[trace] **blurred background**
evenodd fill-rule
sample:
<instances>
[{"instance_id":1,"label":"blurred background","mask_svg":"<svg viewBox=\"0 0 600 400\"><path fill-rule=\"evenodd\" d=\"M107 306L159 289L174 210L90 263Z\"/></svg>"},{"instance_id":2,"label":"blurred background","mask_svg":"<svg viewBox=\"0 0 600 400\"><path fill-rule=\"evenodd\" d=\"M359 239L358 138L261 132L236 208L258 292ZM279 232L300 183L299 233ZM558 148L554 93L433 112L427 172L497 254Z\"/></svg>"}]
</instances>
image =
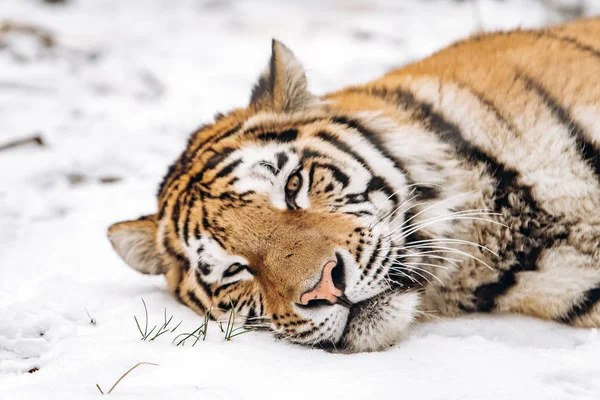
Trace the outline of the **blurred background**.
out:
<instances>
[{"instance_id":1,"label":"blurred background","mask_svg":"<svg viewBox=\"0 0 600 400\"><path fill-rule=\"evenodd\" d=\"M476 380L481 393L491 398L570 398L566 394L600 392L596 353L580 343L591 343L597 350L600 340L585 332L550 326L538 321L520 322L531 335L519 333L511 319L487 322L454 322L427 328L415 334L422 338L394 351L346 359L343 376L321 372L339 370L338 359L312 353L310 359L300 349L290 348L288 358L279 355L284 345L268 336L245 336L238 342L222 347L222 337L211 337L213 347L201 348L212 366L216 360L229 368L227 374L216 368L202 379L191 369L182 378L180 366L196 360L194 352L177 352L169 343L149 347L141 345L131 315L140 311L140 297L146 298L152 318L161 318L164 306L191 325L200 318L168 294L162 277L140 276L118 259L105 237L106 226L117 221L155 212L157 186L167 167L183 149L188 135L217 112L247 105L251 88L270 56L270 42L273 36L288 45L307 68L310 89L318 94L372 79L393 68L430 54L454 41L478 32L519 27L533 28L600 13L600 0L0 0L0 373L36 372L35 374L10 375L0 385L10 398L44 398L47 388L97 395L94 383L113 381L116 371L128 368L140 359L160 361L166 365L156 375L140 375L139 388L163 383L170 392L178 379L178 393L196 393L198 385L219 384L212 398L228 398L233 375L242 393L272 386L274 380L256 385L285 365L299 379L321 377L324 383L313 390L338 390L344 380L367 382L359 387L345 385L358 397L386 393L387 386L431 393L431 398L446 397L448 384L457 398L485 398L467 396ZM447 384L431 385L428 379L433 364L437 379L447 377ZM372 359L370 380L364 381L364 359ZM493 374L484 365L494 357L500 359ZM551 383L562 390L559 397L546 390ZM87 311L99 322L92 327ZM462 358L464 368L456 368L456 359ZM145 389L150 394L161 393L151 386ZM254 365L271 366L266 373ZM563 348L571 348L567 363ZM172 372L168 379L163 378L169 367ZM278 353L278 363L268 357ZM484 343L474 352L473 343Z\"/></svg>"}]
</instances>

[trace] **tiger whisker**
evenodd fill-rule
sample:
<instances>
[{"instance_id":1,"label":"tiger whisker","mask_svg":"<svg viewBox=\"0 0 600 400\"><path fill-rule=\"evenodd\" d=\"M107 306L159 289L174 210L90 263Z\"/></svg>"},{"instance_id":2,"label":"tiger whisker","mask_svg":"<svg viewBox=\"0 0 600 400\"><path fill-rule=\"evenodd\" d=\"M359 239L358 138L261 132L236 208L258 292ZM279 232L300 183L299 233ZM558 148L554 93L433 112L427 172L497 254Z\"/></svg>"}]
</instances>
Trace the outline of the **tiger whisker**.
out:
<instances>
[{"instance_id":1,"label":"tiger whisker","mask_svg":"<svg viewBox=\"0 0 600 400\"><path fill-rule=\"evenodd\" d=\"M392 272L387 271L389 272L386 274L391 275L397 275L401 274L401 275L406 277L410 279L411 281L411 282L419 284L422 286L423 284L417 280L413 277L400 270L395 270Z\"/></svg>"},{"instance_id":2,"label":"tiger whisker","mask_svg":"<svg viewBox=\"0 0 600 400\"><path fill-rule=\"evenodd\" d=\"M490 210L480 209L470 209L468 210L463 210L447 214L437 216L433 217L411 224L406 224L412 217L408 220L402 225L394 229L389 233L387 234L388 238L390 236L399 230L404 229L412 229L418 226L426 223L430 224L433 222L441 222L439 221L458 219L458 217L475 216L481 216L500 215L489 211ZM499 222L491 220L488 222L494 222L500 224Z\"/></svg>"},{"instance_id":3,"label":"tiger whisker","mask_svg":"<svg viewBox=\"0 0 600 400\"><path fill-rule=\"evenodd\" d=\"M369 228L372 229L380 223L388 219L395 214L398 213L398 214L391 223L393 223L398 217L398 216L402 215L412 208L414 205L399 213L399 211L404 205L418 197L419 196L415 195L409 198L408 198L402 202L399 206L395 208L379 220L376 224ZM424 203L417 203L420 204L426 204Z\"/></svg>"},{"instance_id":4,"label":"tiger whisker","mask_svg":"<svg viewBox=\"0 0 600 400\"><path fill-rule=\"evenodd\" d=\"M443 200L436 202L422 210L408 219L408 220L404 221L404 224L417 217L423 213L431 209L441 205L449 201L461 196L465 196L465 195L474 193L474 191L470 191L472 192L465 192L454 195L447 198Z\"/></svg>"},{"instance_id":5,"label":"tiger whisker","mask_svg":"<svg viewBox=\"0 0 600 400\"><path fill-rule=\"evenodd\" d=\"M415 270L421 271L428 274L432 277L436 279L443 287L444 283L434 274L426 269L414 266L410 266L406 264L400 263L405 269L418 274ZM400 269L400 267L398 267L394 266L393 269ZM431 281L428 280L428 281L431 285Z\"/></svg>"},{"instance_id":6,"label":"tiger whisker","mask_svg":"<svg viewBox=\"0 0 600 400\"><path fill-rule=\"evenodd\" d=\"M399 259L403 258L405 257L399 256L385 256L381 258L381 261L388 260L392 260L400 262ZM451 263L455 266L457 267L459 266L452 261L452 260L445 257L437 256L432 256L432 258L444 259L445 260ZM444 269L447 269L447 267L431 264L431 266L433 266ZM462 260L456 260L460 262Z\"/></svg>"},{"instance_id":7,"label":"tiger whisker","mask_svg":"<svg viewBox=\"0 0 600 400\"><path fill-rule=\"evenodd\" d=\"M413 312L416 314L423 315L429 318L435 319L438 320L443 320L443 318L437 315L431 315L439 311L429 311L421 310L414 310Z\"/></svg>"},{"instance_id":8,"label":"tiger whisker","mask_svg":"<svg viewBox=\"0 0 600 400\"><path fill-rule=\"evenodd\" d=\"M448 218L464 216L472 216L483 215L481 216L495 215L495 214L483 209L474 209L470 210L463 210L446 214L436 216L429 218L423 220L418 222L414 222L411 224L407 224L408 220L401 225L395 228L386 235L388 237L394 234L399 230L404 230L411 229L422 224L431 222L432 221L437 221L442 218ZM413 218L411 217L409 220Z\"/></svg>"},{"instance_id":9,"label":"tiger whisker","mask_svg":"<svg viewBox=\"0 0 600 400\"><path fill-rule=\"evenodd\" d=\"M430 280L425 276L414 270L406 268L405 270L408 270L413 273L419 276L429 283L430 285L432 284ZM404 275L408 276L408 275L396 268L391 271L393 272L388 272L389 275L393 275L398 273L399 272L403 274Z\"/></svg>"},{"instance_id":10,"label":"tiger whisker","mask_svg":"<svg viewBox=\"0 0 600 400\"><path fill-rule=\"evenodd\" d=\"M382 217L372 226L371 225L373 221L371 221L370 225L369 223L369 228L372 229L380 223L393 215L399 211L404 205L417 198L419 196L417 195L413 195L416 190L416 188L415 188L406 196L408 197L399 204L399 205ZM380 207L377 212L381 211L379 210L382 208ZM378 213L376 213L374 217L373 220L377 214ZM406 212L407 210L403 211Z\"/></svg>"},{"instance_id":11,"label":"tiger whisker","mask_svg":"<svg viewBox=\"0 0 600 400\"><path fill-rule=\"evenodd\" d=\"M418 207L422 205L429 204L427 201L423 202L416 203L407 208L402 212L404 213L400 213L390 221L389 222L388 221L389 225L393 225L396 220L402 216L406 214L406 213L414 208ZM403 224L407 222L405 221L404 221Z\"/></svg>"},{"instance_id":12,"label":"tiger whisker","mask_svg":"<svg viewBox=\"0 0 600 400\"><path fill-rule=\"evenodd\" d=\"M371 226L375 217L380 210L381 206L377 211L369 225L369 228L372 229L378 224L384 220L397 212L402 206L408 202L413 200L419 196L417 195L410 198L417 189L419 185L429 187L436 186L434 187L445 188L441 185L433 183L419 182L408 185L390 195L386 200L388 200L399 192L414 186L414 189L408 194L406 199L397 207L379 220L374 226ZM405 212L409 210L415 206L413 206L404 211ZM419 203L419 205L425 204L427 203ZM391 222L392 223L395 221L397 217Z\"/></svg>"},{"instance_id":13,"label":"tiger whisker","mask_svg":"<svg viewBox=\"0 0 600 400\"><path fill-rule=\"evenodd\" d=\"M495 270L493 268L482 260L477 257L463 251L456 249L448 247L440 246L428 246L424 245L420 247L419 246L415 246L412 248L424 248L441 249L445 250L451 253L454 253L462 255L475 260L481 263L487 267L491 270Z\"/></svg>"},{"instance_id":14,"label":"tiger whisker","mask_svg":"<svg viewBox=\"0 0 600 400\"><path fill-rule=\"evenodd\" d=\"M437 238L433 239L427 239L416 241L410 242L407 246L403 245L397 248L404 249L411 248L410 245L417 245L429 243L452 243L468 245L477 247L481 249L489 252L497 257L499 256L497 253L487 247L475 242L460 239L442 238Z\"/></svg>"},{"instance_id":15,"label":"tiger whisker","mask_svg":"<svg viewBox=\"0 0 600 400\"><path fill-rule=\"evenodd\" d=\"M393 238L396 240L400 240L404 239L412 234L421 230L433 224L449 220L454 221L460 220L481 221L497 224L506 227L506 225L496 221L490 219L484 218L475 217L467 216L460 216L454 217L441 218L431 221L425 222L419 225L418 226L407 231L403 234Z\"/></svg>"},{"instance_id":16,"label":"tiger whisker","mask_svg":"<svg viewBox=\"0 0 600 400\"><path fill-rule=\"evenodd\" d=\"M431 258L443 260L447 261L451 263L460 263L465 260L456 259L442 256L435 254L438 253L444 253L444 251L438 250L433 250L431 251L420 252L414 253L408 253L397 256L397 258L414 258L418 257L425 258Z\"/></svg>"},{"instance_id":17,"label":"tiger whisker","mask_svg":"<svg viewBox=\"0 0 600 400\"><path fill-rule=\"evenodd\" d=\"M402 188L394 192L386 198L387 199L383 202L382 206L378 207L372 219L369 224L369 229L370 229L374 228L371 226L375 220L379 212L385 203L389 200L394 196L403 190L407 188L405 187ZM392 213L398 210L407 200L405 199L404 201L391 212ZM408 195L407 197L412 196L414 192L415 192L417 188L415 187ZM382 220L380 219L381 220L376 223L378 223ZM384 215L384 217L382 219L386 217Z\"/></svg>"},{"instance_id":18,"label":"tiger whisker","mask_svg":"<svg viewBox=\"0 0 600 400\"><path fill-rule=\"evenodd\" d=\"M446 270L449 268L447 267L429 263L415 262L399 262L399 264L404 265L417 265L428 266L434 268L442 269Z\"/></svg>"}]
</instances>

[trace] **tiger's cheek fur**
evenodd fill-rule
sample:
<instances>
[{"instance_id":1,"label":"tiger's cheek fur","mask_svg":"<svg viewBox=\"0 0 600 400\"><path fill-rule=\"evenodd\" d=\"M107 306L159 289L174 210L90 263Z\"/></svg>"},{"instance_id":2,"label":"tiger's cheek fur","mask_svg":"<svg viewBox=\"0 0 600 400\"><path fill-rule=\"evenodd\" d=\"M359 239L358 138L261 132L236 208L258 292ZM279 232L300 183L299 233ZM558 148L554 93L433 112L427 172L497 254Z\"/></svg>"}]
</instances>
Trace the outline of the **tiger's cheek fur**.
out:
<instances>
[{"instance_id":1,"label":"tiger's cheek fur","mask_svg":"<svg viewBox=\"0 0 600 400\"><path fill-rule=\"evenodd\" d=\"M381 351L397 343L408 336L411 326L415 320L418 312L420 295L415 291L395 292L374 298L367 306L362 308L353 315L345 331L339 351L351 353Z\"/></svg>"}]
</instances>

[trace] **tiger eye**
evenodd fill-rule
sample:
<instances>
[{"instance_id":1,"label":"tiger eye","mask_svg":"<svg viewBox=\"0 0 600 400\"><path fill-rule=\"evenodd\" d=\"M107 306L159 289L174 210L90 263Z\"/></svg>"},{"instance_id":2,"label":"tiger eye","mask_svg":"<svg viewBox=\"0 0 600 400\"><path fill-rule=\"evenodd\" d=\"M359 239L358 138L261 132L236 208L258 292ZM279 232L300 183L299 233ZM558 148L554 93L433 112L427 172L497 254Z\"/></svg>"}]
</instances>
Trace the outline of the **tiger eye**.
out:
<instances>
[{"instance_id":1,"label":"tiger eye","mask_svg":"<svg viewBox=\"0 0 600 400\"><path fill-rule=\"evenodd\" d=\"M286 190L293 192L299 190L301 182L300 177L297 175L293 175L288 181L286 185Z\"/></svg>"}]
</instances>

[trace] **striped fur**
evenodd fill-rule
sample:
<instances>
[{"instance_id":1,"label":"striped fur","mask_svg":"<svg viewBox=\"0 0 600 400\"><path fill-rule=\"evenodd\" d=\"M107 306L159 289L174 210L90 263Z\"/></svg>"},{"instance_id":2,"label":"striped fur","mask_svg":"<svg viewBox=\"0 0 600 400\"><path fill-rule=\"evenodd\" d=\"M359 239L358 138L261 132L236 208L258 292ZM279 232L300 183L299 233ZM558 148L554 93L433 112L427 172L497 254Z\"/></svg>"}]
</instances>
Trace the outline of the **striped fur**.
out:
<instances>
[{"instance_id":1,"label":"striped fur","mask_svg":"<svg viewBox=\"0 0 600 400\"><path fill-rule=\"evenodd\" d=\"M538 31L515 31L477 36L458 43L423 60L393 71L378 80L317 98L307 91L306 77L300 63L286 47L274 40L271 62L254 89L250 105L221 116L192 135L184 152L169 170L159 190L157 215L111 225L109 236L116 250L133 267L145 273L165 273L171 289L181 301L200 313L209 311L214 318L224 317L233 308L243 322L271 329L278 335L298 343L330 347L349 352L382 350L401 339L411 325L431 315L453 316L475 312L517 312L580 327L600 327L600 86L595 81L600 75L600 19L591 19ZM341 304L300 307L299 296L317 284L324 264L335 260L342 269L341 281L351 308ZM295 190L288 189L293 176Z\"/></svg>"}]
</instances>

